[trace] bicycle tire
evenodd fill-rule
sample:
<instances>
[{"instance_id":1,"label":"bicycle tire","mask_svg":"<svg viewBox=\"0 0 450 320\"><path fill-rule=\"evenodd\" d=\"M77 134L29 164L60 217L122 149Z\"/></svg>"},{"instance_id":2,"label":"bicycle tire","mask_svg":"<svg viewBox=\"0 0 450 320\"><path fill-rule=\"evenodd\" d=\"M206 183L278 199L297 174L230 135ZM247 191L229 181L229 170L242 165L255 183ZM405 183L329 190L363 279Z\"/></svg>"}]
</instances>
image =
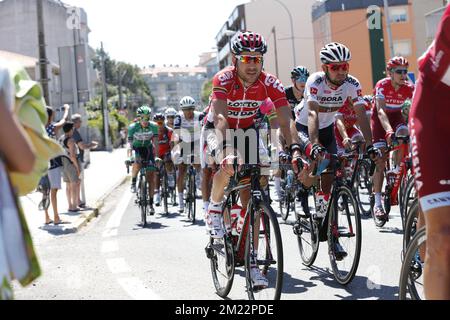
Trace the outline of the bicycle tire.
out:
<instances>
[{"instance_id":1,"label":"bicycle tire","mask_svg":"<svg viewBox=\"0 0 450 320\"><path fill-rule=\"evenodd\" d=\"M341 285L346 285L352 281L357 271L361 253L362 231L360 214L358 205L352 191L345 185L339 187L334 196L328 224L328 238L329 256L332 269L335 278ZM336 258L335 249L335 243L336 235L338 235L338 242L341 238L340 244L345 249L346 247L347 256L340 260ZM348 251L350 240L342 245L342 239L351 239L355 238L355 243L353 252ZM342 224L336 221L349 223L347 228L342 232ZM352 257L353 257L348 268L345 267ZM349 203L354 208L350 213ZM340 213L342 207L345 214ZM339 217L346 217L340 221ZM342 204L338 201L342 198ZM348 270L341 270L339 269L348 269Z\"/></svg>"},{"instance_id":2,"label":"bicycle tire","mask_svg":"<svg viewBox=\"0 0 450 320\"><path fill-rule=\"evenodd\" d=\"M253 252L254 245L255 233L254 226L250 226L250 223L246 223L248 230L245 246L245 273L247 292L249 300L280 300L283 282L283 251L281 234L275 212L270 206L263 202L259 202L256 209L252 203L249 207L253 212L255 219L259 217L259 227L262 226L262 230L258 230L258 241L261 234L263 242L258 244L256 262L259 268L262 267L262 272L269 281L269 286L261 290L253 287L250 272L251 267L250 262L250 253ZM265 250L260 250L262 244L266 245ZM274 256L273 248L276 250L276 256ZM275 245L270 244L273 238ZM272 267L276 265L276 270ZM246 217L250 217L249 213Z\"/></svg>"},{"instance_id":3,"label":"bicycle tire","mask_svg":"<svg viewBox=\"0 0 450 320\"><path fill-rule=\"evenodd\" d=\"M223 298L227 297L231 289L233 284L235 271L233 246L231 238L226 234L223 239L218 240L210 238L211 255L210 260L211 272L213 280L214 285L216 290L216 294ZM219 270L219 262L222 262L224 268L225 274ZM224 282L221 281L221 276L225 277L223 278ZM219 257L224 259L223 263ZM223 244L220 244L220 240L222 240Z\"/></svg>"},{"instance_id":4,"label":"bicycle tire","mask_svg":"<svg viewBox=\"0 0 450 320\"><path fill-rule=\"evenodd\" d=\"M188 217L192 222L192 224L195 224L195 220L196 202L196 189L195 182L196 174L193 170L189 176L189 182L188 197L189 201L188 206Z\"/></svg>"},{"instance_id":5,"label":"bicycle tire","mask_svg":"<svg viewBox=\"0 0 450 320\"><path fill-rule=\"evenodd\" d=\"M300 256L304 265L310 267L315 261L319 248L320 241L319 240L319 229L317 223L313 218L313 214L309 205L307 208L302 208L304 215L296 214L298 226L297 233L297 240ZM312 207L315 211L315 202L314 195L309 192L307 202L308 204L311 197L313 206ZM305 213L305 209L308 211Z\"/></svg>"},{"instance_id":6,"label":"bicycle tire","mask_svg":"<svg viewBox=\"0 0 450 320\"><path fill-rule=\"evenodd\" d=\"M279 201L280 214L283 221L287 221L289 215L290 203L290 196L288 192L283 192L283 195L282 195L280 200Z\"/></svg>"},{"instance_id":7,"label":"bicycle tire","mask_svg":"<svg viewBox=\"0 0 450 320\"><path fill-rule=\"evenodd\" d=\"M412 300L422 300L418 292L415 284L415 280L419 278L423 273L423 264L417 262L417 252L421 246L425 244L426 240L426 231L425 227L418 230L410 242L403 261L401 268L399 286L399 300L406 300L408 292L410 295ZM413 266L416 269L412 269Z\"/></svg>"},{"instance_id":8,"label":"bicycle tire","mask_svg":"<svg viewBox=\"0 0 450 320\"><path fill-rule=\"evenodd\" d=\"M170 213L168 211L168 198L169 194L168 193L168 180L167 173L165 169L163 169L162 186L163 199L164 213L166 214Z\"/></svg>"},{"instance_id":9,"label":"bicycle tire","mask_svg":"<svg viewBox=\"0 0 450 320\"><path fill-rule=\"evenodd\" d=\"M147 215L147 199L148 195L146 179L141 177L140 176L139 183L139 204L141 211L141 222L144 229L147 225L147 219L146 221Z\"/></svg>"},{"instance_id":10,"label":"bicycle tire","mask_svg":"<svg viewBox=\"0 0 450 320\"><path fill-rule=\"evenodd\" d=\"M372 184L370 180L370 174L369 176L370 168L370 164L366 161L360 161L358 167L358 173L357 171L355 182L353 187L355 192L357 203L358 203L361 215L365 217L369 217L371 213L370 200L367 208L363 206L363 202L361 196L361 190L367 190L367 195L368 193L369 197L372 192ZM362 184L362 179L364 182L364 187Z\"/></svg>"},{"instance_id":11,"label":"bicycle tire","mask_svg":"<svg viewBox=\"0 0 450 320\"><path fill-rule=\"evenodd\" d=\"M406 187L405 192L403 199L403 203L400 209L401 216L402 218L402 222L403 228L405 228L405 224L408 218L408 215L409 209L412 205L413 201L417 198L417 194L415 188L415 181L413 176L410 176L408 180Z\"/></svg>"},{"instance_id":12,"label":"bicycle tire","mask_svg":"<svg viewBox=\"0 0 450 320\"><path fill-rule=\"evenodd\" d=\"M406 222L405 221L403 240L403 252L406 252L409 244L411 240L417 231L417 225L419 210L419 206L418 199L416 199L410 207Z\"/></svg>"}]
</instances>

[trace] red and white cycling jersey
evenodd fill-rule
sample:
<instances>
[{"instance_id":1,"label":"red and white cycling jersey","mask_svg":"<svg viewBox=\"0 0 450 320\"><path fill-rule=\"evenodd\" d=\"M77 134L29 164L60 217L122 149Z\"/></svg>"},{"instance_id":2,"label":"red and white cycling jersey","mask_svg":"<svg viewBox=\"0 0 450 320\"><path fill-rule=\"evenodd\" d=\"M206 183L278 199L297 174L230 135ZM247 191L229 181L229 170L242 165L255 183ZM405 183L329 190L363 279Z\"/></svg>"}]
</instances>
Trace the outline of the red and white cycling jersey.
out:
<instances>
[{"instance_id":1,"label":"red and white cycling jersey","mask_svg":"<svg viewBox=\"0 0 450 320\"><path fill-rule=\"evenodd\" d=\"M377 83L374 89L374 95L376 99L384 100L386 105L385 111L388 113L393 112L401 112L402 106L407 99L411 99L413 95L414 89L414 84L410 83L403 85L396 91L393 86L390 78L388 77L377 82ZM376 111L376 107L374 103L374 111Z\"/></svg>"},{"instance_id":2,"label":"red and white cycling jersey","mask_svg":"<svg viewBox=\"0 0 450 320\"><path fill-rule=\"evenodd\" d=\"M327 84L325 72L318 72L313 74L308 78L305 89L304 98L299 105L295 108L296 122L308 127L308 102L313 101L319 103L319 130L331 126L335 120L335 115L348 99L352 100L354 105L361 104L365 104L362 95L360 83L355 77L348 75L348 77L343 84L336 89L333 89Z\"/></svg>"},{"instance_id":3,"label":"red and white cycling jersey","mask_svg":"<svg viewBox=\"0 0 450 320\"><path fill-rule=\"evenodd\" d=\"M423 56L420 57L418 61L419 65L419 70L428 78L436 81L440 81L450 87L450 6L447 7L441 19L439 30L437 31L435 39Z\"/></svg>"},{"instance_id":4,"label":"red and white cycling jersey","mask_svg":"<svg viewBox=\"0 0 450 320\"><path fill-rule=\"evenodd\" d=\"M351 105L348 100L347 100L344 105L343 105L336 114L337 117L339 115L343 117L343 122L346 129L352 128L357 122L357 115L354 109ZM366 113L370 115L370 111L371 105L367 104L365 105Z\"/></svg>"},{"instance_id":5,"label":"red and white cycling jersey","mask_svg":"<svg viewBox=\"0 0 450 320\"><path fill-rule=\"evenodd\" d=\"M261 72L261 74L257 81L249 87L245 89L242 83L239 79L235 67L231 66L224 69L215 75L213 79L212 99L226 100L228 107L228 123L231 129L248 128L254 124L254 119L260 107L267 98L271 99L276 109L285 106L289 106L282 83L276 77L265 72ZM213 107L208 112L208 121L213 123Z\"/></svg>"}]
</instances>

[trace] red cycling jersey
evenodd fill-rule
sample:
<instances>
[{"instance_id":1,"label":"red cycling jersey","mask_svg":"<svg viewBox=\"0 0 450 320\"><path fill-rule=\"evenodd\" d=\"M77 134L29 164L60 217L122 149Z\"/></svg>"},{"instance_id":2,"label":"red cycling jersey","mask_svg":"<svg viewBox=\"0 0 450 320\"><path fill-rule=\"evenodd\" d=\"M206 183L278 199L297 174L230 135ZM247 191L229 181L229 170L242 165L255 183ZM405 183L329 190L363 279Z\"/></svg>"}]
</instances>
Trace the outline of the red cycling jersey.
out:
<instances>
[{"instance_id":1,"label":"red cycling jersey","mask_svg":"<svg viewBox=\"0 0 450 320\"><path fill-rule=\"evenodd\" d=\"M261 72L261 74L257 81L249 87L245 89L237 74L236 68L232 66L224 69L215 75L213 79L212 99L226 100L228 107L228 123L231 129L236 129L240 128L244 129L252 126L258 110L267 97L271 99L276 109L285 106L289 106L282 83L276 77L265 72ZM208 112L208 121L213 123L213 109Z\"/></svg>"},{"instance_id":2,"label":"red cycling jersey","mask_svg":"<svg viewBox=\"0 0 450 320\"><path fill-rule=\"evenodd\" d=\"M386 107L385 111L388 113L397 112L401 112L402 106L407 99L411 99L413 95L414 89L414 84L410 83L403 85L396 91L393 86L390 77L381 80L377 83L374 90L374 94L376 99L380 99L385 101ZM374 112L376 111L376 107L374 102Z\"/></svg>"},{"instance_id":3,"label":"red cycling jersey","mask_svg":"<svg viewBox=\"0 0 450 320\"><path fill-rule=\"evenodd\" d=\"M351 128L356 124L357 120L357 116L355 111L353 107L349 102L347 99L344 104L339 110L336 115L341 115L343 118L343 122L346 128L347 129ZM371 105L369 104L365 104L366 113L370 111Z\"/></svg>"},{"instance_id":4,"label":"red cycling jersey","mask_svg":"<svg viewBox=\"0 0 450 320\"><path fill-rule=\"evenodd\" d=\"M165 125L162 131L158 129L159 130L158 135L159 153L159 157L162 158L167 154L170 153L170 142L172 138L172 136L173 130L166 126Z\"/></svg>"}]
</instances>

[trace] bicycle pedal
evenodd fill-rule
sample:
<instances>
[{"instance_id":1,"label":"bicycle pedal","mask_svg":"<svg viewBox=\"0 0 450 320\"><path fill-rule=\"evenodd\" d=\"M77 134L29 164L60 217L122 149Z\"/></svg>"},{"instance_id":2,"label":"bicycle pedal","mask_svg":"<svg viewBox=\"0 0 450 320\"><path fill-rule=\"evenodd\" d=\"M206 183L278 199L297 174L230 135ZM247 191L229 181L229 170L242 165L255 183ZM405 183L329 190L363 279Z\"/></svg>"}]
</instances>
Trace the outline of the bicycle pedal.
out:
<instances>
[{"instance_id":1,"label":"bicycle pedal","mask_svg":"<svg viewBox=\"0 0 450 320\"><path fill-rule=\"evenodd\" d=\"M214 250L209 246L211 245L209 245L205 247L205 252L208 259L212 259L214 255Z\"/></svg>"}]
</instances>

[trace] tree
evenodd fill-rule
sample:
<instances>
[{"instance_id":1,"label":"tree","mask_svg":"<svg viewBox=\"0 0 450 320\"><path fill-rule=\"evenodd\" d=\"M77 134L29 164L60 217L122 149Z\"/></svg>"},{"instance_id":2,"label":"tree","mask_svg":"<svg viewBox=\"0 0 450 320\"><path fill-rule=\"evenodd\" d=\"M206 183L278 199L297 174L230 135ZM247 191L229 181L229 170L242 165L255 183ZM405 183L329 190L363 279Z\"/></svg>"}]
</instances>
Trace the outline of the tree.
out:
<instances>
[{"instance_id":1,"label":"tree","mask_svg":"<svg viewBox=\"0 0 450 320\"><path fill-rule=\"evenodd\" d=\"M204 105L208 105L209 103L209 98L212 92L212 80L208 80L203 84L201 96L202 101Z\"/></svg>"}]
</instances>

